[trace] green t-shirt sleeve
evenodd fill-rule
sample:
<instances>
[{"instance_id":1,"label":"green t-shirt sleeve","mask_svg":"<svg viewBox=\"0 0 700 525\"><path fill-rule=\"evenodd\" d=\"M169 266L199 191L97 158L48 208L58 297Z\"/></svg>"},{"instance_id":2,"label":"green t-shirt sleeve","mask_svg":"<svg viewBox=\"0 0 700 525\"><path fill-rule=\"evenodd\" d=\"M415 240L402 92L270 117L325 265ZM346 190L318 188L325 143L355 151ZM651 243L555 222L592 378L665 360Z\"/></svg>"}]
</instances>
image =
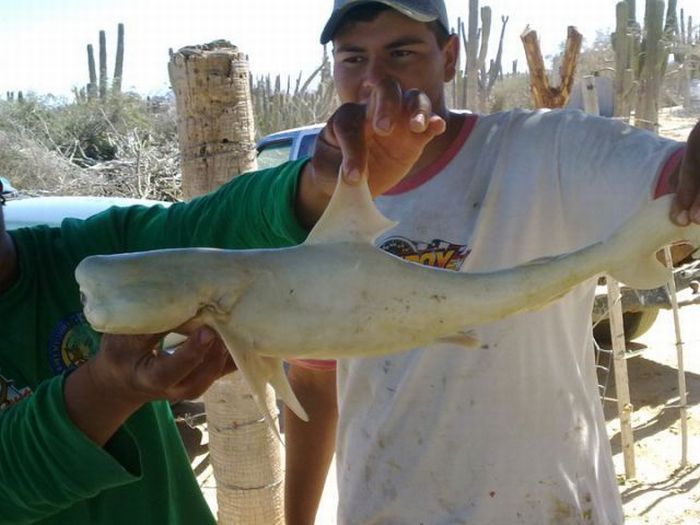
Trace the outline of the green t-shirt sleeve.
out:
<instances>
[{"instance_id":1,"label":"green t-shirt sleeve","mask_svg":"<svg viewBox=\"0 0 700 525\"><path fill-rule=\"evenodd\" d=\"M294 214L294 207L298 182L302 167L307 160L303 159L273 168L244 174L233 179L212 193L170 206L134 206L123 208L113 207L84 221L67 219L62 225L62 237L70 251L81 258L89 254L148 250L166 248L201 246L235 249L268 248L288 246L302 242L308 233L298 224Z\"/></svg>"},{"instance_id":2,"label":"green t-shirt sleeve","mask_svg":"<svg viewBox=\"0 0 700 525\"><path fill-rule=\"evenodd\" d=\"M135 442L126 430L120 428L104 448L98 446L84 435L70 420L65 409L63 393L64 376L57 376L42 383L29 397L0 412L0 456L2 460L0 471L0 523L32 523L94 496L107 489L123 485L140 479L141 469L139 450Z\"/></svg>"}]
</instances>

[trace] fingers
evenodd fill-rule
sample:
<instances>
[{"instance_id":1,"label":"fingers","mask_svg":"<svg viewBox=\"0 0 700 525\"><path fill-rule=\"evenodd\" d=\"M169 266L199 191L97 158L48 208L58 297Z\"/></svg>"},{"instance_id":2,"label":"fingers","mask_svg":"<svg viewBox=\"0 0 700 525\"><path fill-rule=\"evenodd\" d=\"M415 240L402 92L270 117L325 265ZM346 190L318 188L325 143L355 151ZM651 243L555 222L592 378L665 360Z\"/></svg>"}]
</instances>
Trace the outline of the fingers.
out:
<instances>
[{"instance_id":1,"label":"fingers","mask_svg":"<svg viewBox=\"0 0 700 525\"><path fill-rule=\"evenodd\" d=\"M414 89L403 93L398 83L391 79L384 79L375 86L367 99L362 103L347 103L338 108L322 131L316 144L312 161L314 186L323 190L322 194L330 196L334 190L339 168L347 184L356 184L366 175L372 195L381 194L406 176L422 153L425 146L436 136L446 131L446 123L442 117L433 113L431 101L427 94Z\"/></svg>"},{"instance_id":2,"label":"fingers","mask_svg":"<svg viewBox=\"0 0 700 525\"><path fill-rule=\"evenodd\" d=\"M226 374L232 372L235 368L233 361L225 347L221 341L217 339L205 348L200 348L203 354L201 363L196 367L186 376L168 390L169 399L192 399L198 397L204 393L214 381Z\"/></svg>"},{"instance_id":3,"label":"fingers","mask_svg":"<svg viewBox=\"0 0 700 525\"><path fill-rule=\"evenodd\" d=\"M692 222L700 225L700 121L693 129L689 135L686 148L681 163L677 188L671 211L671 219L679 225L686 225Z\"/></svg>"},{"instance_id":4,"label":"fingers","mask_svg":"<svg viewBox=\"0 0 700 525\"><path fill-rule=\"evenodd\" d=\"M426 94L415 89L406 92L404 96L404 105L408 114L410 131L417 133L424 133L429 128L429 120L432 114L432 106L429 98Z\"/></svg>"},{"instance_id":5,"label":"fingers","mask_svg":"<svg viewBox=\"0 0 700 525\"><path fill-rule=\"evenodd\" d=\"M385 136L391 134L395 125L399 123L404 110L401 90L399 85L391 79L387 78L378 83L372 91L366 110L366 118L371 124L373 132L381 136Z\"/></svg>"},{"instance_id":6,"label":"fingers","mask_svg":"<svg viewBox=\"0 0 700 525\"><path fill-rule=\"evenodd\" d=\"M365 144L365 135L366 113L363 105L348 103L343 105L337 110L332 119L332 133L342 152L342 160L341 169L346 181L352 184L359 182L367 167L367 150Z\"/></svg>"},{"instance_id":7,"label":"fingers","mask_svg":"<svg viewBox=\"0 0 700 525\"><path fill-rule=\"evenodd\" d=\"M201 367L206 367L206 361L209 355L211 347L215 345L218 336L211 328L204 326L198 329L171 354L161 353L151 360L143 371L142 380L147 380L154 392L163 392L162 397L170 399L175 398L182 398L182 384Z\"/></svg>"}]
</instances>

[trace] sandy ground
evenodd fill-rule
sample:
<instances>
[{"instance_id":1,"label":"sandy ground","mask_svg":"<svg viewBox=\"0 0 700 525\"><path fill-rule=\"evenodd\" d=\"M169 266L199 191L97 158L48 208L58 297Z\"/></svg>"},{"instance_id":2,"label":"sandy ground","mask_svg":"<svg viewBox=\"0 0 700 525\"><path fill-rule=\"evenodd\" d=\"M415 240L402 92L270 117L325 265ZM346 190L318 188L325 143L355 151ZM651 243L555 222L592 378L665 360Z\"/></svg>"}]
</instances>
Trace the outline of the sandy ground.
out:
<instances>
[{"instance_id":1,"label":"sandy ground","mask_svg":"<svg viewBox=\"0 0 700 525\"><path fill-rule=\"evenodd\" d=\"M631 401L634 408L632 418L636 475L631 477L626 476L620 441L619 424L613 374L609 373L604 408L627 524L680 525L700 525L700 306L685 306L680 311L680 319L686 382L688 393L687 426L687 465L681 469L682 439L679 403L679 385L678 362L673 315L670 310L663 310L650 330L631 345L634 356L626 360L628 371ZM194 426L180 425L199 483L213 511L217 509L215 479L208 459L206 425L198 420ZM660 134L679 140L685 139L697 117L678 110L662 110ZM332 464L315 525L334 525L338 495ZM198 407L185 405L178 412L198 412ZM605 384L606 374L600 371L601 384Z\"/></svg>"},{"instance_id":2,"label":"sandy ground","mask_svg":"<svg viewBox=\"0 0 700 525\"><path fill-rule=\"evenodd\" d=\"M685 378L688 391L687 430L687 466L681 469L682 450L681 413L679 407L679 385L678 362L673 315L670 310L662 311L651 330L636 340L644 346L640 354L627 360L631 399L634 409L632 418L636 473L635 479L627 479L620 445L619 422L616 402L604 402L608 431L611 441L616 469L618 474L627 524L651 524L666 525L700 524L700 306L685 306L680 312ZM608 390L608 397L615 397L614 383Z\"/></svg>"}]
</instances>

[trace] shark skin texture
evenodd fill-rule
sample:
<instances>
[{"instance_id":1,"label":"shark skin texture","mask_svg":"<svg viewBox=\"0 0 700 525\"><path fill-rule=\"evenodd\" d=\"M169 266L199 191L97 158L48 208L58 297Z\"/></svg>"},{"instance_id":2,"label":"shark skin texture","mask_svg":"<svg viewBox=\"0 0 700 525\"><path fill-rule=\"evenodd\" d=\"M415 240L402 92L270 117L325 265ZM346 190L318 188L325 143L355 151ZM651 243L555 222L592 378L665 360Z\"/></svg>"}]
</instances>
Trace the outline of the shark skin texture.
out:
<instances>
[{"instance_id":1,"label":"shark skin texture","mask_svg":"<svg viewBox=\"0 0 700 525\"><path fill-rule=\"evenodd\" d=\"M330 358L371 357L408 350L439 340L468 345L475 340L464 330L520 312L538 309L559 298L576 285L605 272L633 288L648 289L667 283L671 273L654 257L657 250L672 242L683 241L700 246L700 225L678 227L668 219L672 195L650 201L606 240L576 251L508 269L483 273L468 273L432 268L402 260L375 247L372 241L394 224L377 211L365 182L351 187L340 179L328 207L304 243L290 248L255 250L226 250L206 248L173 249L85 258L74 272L83 298L85 316L96 331L129 334L169 332L186 323L206 324L218 332L263 410L265 384L273 386L279 398L304 420L309 419L289 386L282 364L284 358Z\"/></svg>"}]
</instances>

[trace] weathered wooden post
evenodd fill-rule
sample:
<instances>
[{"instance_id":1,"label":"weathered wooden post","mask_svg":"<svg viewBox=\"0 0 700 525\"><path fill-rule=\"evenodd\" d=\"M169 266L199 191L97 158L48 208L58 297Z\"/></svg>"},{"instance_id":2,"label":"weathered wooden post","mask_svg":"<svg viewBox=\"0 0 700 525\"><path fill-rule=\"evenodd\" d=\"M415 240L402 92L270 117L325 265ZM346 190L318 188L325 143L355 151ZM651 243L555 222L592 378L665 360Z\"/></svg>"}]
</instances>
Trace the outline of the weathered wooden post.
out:
<instances>
[{"instance_id":1,"label":"weathered wooden post","mask_svg":"<svg viewBox=\"0 0 700 525\"><path fill-rule=\"evenodd\" d=\"M254 127L247 56L227 41L217 41L206 45L186 47L171 55L168 70L175 96L178 116L178 132L182 163L183 193L188 198L213 190L233 176L255 168ZM218 517L220 525L237 524L275 525L284 523L283 478L280 444L253 401L251 393L240 372L235 372L214 384L204 396L208 422L210 458L214 471L217 487ZM266 403L270 414L278 413L272 391L269 387Z\"/></svg>"},{"instance_id":2,"label":"weathered wooden post","mask_svg":"<svg viewBox=\"0 0 700 525\"><path fill-rule=\"evenodd\" d=\"M565 106L573 87L576 65L582 42L582 36L574 26L568 26L567 37L562 65L559 74L561 80L559 87L551 87L547 76L536 31L527 26L521 35L521 40L523 44L530 72L530 86L534 104L536 108L556 108Z\"/></svg>"}]
</instances>

